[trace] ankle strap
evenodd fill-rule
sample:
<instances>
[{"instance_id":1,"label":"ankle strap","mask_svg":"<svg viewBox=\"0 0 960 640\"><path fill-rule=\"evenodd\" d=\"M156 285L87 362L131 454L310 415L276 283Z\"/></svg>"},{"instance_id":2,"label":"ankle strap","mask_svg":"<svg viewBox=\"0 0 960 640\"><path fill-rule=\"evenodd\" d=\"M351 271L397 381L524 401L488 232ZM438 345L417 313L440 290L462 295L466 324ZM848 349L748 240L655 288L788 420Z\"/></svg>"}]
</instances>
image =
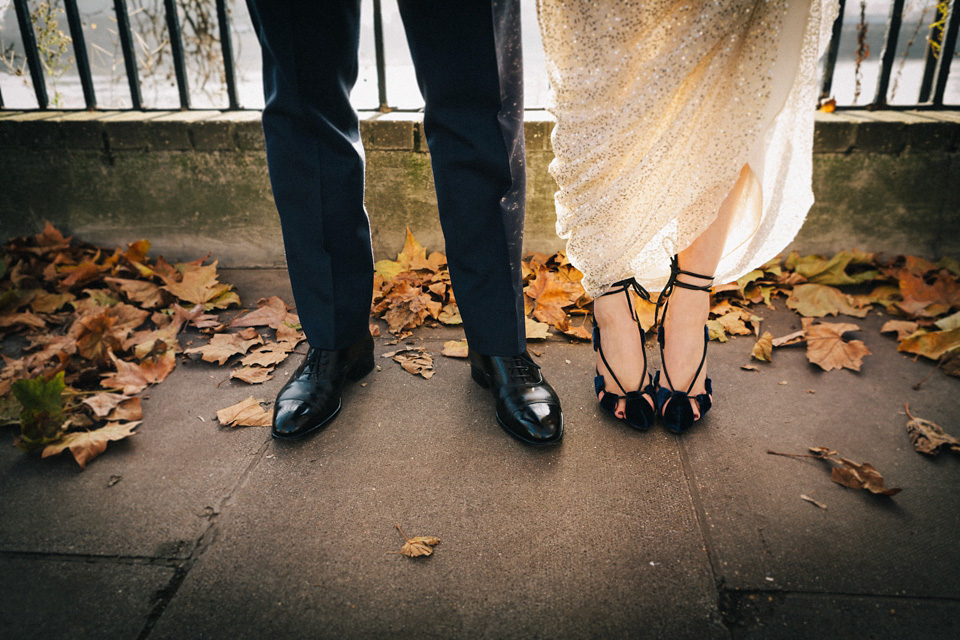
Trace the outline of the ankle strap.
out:
<instances>
[{"instance_id":1,"label":"ankle strap","mask_svg":"<svg viewBox=\"0 0 960 640\"><path fill-rule=\"evenodd\" d=\"M668 304L668 300L674 289L678 287L684 289L710 292L714 277L680 269L677 254L671 258L671 274L666 284L660 294L656 306L654 324L662 326L660 318L662 309L663 318L665 319L666 311ZM697 285L679 280L680 275L683 275L708 281L703 285Z\"/></svg>"},{"instance_id":2,"label":"ankle strap","mask_svg":"<svg viewBox=\"0 0 960 640\"><path fill-rule=\"evenodd\" d=\"M638 315L633 305L632 298L628 292L632 290L642 299L648 302L650 301L650 294L643 286L639 284L635 278L633 277L613 283L608 291L604 292L600 297L621 293L625 293L628 306L630 310L632 318L639 323Z\"/></svg>"}]
</instances>

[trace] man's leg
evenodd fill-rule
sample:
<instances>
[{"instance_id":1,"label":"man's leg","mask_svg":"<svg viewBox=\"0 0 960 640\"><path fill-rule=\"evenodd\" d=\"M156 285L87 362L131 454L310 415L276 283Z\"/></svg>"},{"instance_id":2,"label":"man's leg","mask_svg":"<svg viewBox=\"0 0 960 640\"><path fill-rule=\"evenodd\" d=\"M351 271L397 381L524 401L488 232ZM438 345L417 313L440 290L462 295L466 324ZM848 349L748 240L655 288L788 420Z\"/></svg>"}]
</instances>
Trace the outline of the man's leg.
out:
<instances>
[{"instance_id":1,"label":"man's leg","mask_svg":"<svg viewBox=\"0 0 960 640\"><path fill-rule=\"evenodd\" d=\"M441 221L453 285L464 322L465 333L472 350L485 355L510 356L525 351L524 316L520 272L525 192L521 47L518 3L486 0L401 0L399 4L420 86L426 102L424 126L432 160Z\"/></svg>"},{"instance_id":2,"label":"man's leg","mask_svg":"<svg viewBox=\"0 0 960 640\"><path fill-rule=\"evenodd\" d=\"M329 350L343 349L368 333L373 274L372 249L368 216L363 206L364 160L356 114L348 98L358 74L357 50L359 38L359 0L247 0L262 46L265 101L263 120L271 185L281 220L288 269L301 324L312 347Z\"/></svg>"},{"instance_id":3,"label":"man's leg","mask_svg":"<svg viewBox=\"0 0 960 640\"><path fill-rule=\"evenodd\" d=\"M348 99L358 71L359 0L247 0L262 48L265 101L263 121L270 178L282 228L287 264L299 317L310 346L307 357L277 396L272 433L277 438L296 438L324 426L340 410L342 386L373 369L373 343L368 329L373 273L372 249L368 217L363 206L364 162L356 114Z\"/></svg>"},{"instance_id":4,"label":"man's leg","mask_svg":"<svg viewBox=\"0 0 960 640\"><path fill-rule=\"evenodd\" d=\"M399 0L399 5L425 106L424 129L431 154L440 213L452 281L470 349L471 370L475 381L492 391L497 399L497 419L509 433L530 444L551 444L561 441L563 424L559 401L526 351L520 262L521 258L525 191L521 44L518 0Z\"/></svg>"}]
</instances>

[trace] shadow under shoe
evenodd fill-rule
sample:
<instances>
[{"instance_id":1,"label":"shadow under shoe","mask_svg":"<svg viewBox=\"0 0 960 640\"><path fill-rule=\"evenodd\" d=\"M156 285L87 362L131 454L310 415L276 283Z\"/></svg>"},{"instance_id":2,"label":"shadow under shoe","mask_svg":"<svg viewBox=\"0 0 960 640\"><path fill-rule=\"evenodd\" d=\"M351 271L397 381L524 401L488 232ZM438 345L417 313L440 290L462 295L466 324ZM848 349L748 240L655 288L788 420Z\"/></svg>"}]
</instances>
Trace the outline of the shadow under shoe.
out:
<instances>
[{"instance_id":1,"label":"shadow under shoe","mask_svg":"<svg viewBox=\"0 0 960 640\"><path fill-rule=\"evenodd\" d=\"M294 439L315 431L326 425L337 415L342 405L342 391L347 382L359 380L370 372L375 366L373 352L374 344L372 336L368 335L342 350L325 350L310 348L305 358L291 378L278 393L271 432L273 437L281 439Z\"/></svg>"},{"instance_id":2,"label":"shadow under shoe","mask_svg":"<svg viewBox=\"0 0 960 640\"><path fill-rule=\"evenodd\" d=\"M558 396L542 375L539 365L525 352L516 356L485 356L471 352L469 356L473 379L482 387L491 391L496 399L496 414L499 424L511 435L527 444L546 445L558 443L563 435L563 418Z\"/></svg>"}]
</instances>

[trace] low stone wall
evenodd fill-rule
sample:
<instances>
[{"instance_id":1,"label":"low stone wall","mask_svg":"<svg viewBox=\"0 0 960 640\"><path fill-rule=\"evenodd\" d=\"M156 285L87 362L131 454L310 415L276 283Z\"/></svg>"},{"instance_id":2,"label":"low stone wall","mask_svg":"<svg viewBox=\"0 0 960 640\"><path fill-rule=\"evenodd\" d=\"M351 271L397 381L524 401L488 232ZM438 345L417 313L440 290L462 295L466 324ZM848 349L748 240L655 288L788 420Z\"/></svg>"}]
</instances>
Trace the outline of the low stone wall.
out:
<instances>
[{"instance_id":1,"label":"low stone wall","mask_svg":"<svg viewBox=\"0 0 960 640\"><path fill-rule=\"evenodd\" d=\"M284 264L279 226L271 196L258 111L116 112L0 111L0 239L37 232L46 220L88 241L113 246L144 237L152 241L155 252L171 258L193 258L211 254L227 266L274 266ZM829 252L855 246L869 250L929 256L960 254L960 112L882 112L850 111L817 115L813 184L817 201L793 247L805 251ZM367 155L366 204L372 220L377 258L393 257L401 246L406 225L426 247L442 249L431 170L419 113L363 113L361 131ZM525 126L528 173L528 207L525 242L529 251L554 251L562 246L554 233L553 182L548 173L552 119L546 112L528 111Z\"/></svg>"}]
</instances>

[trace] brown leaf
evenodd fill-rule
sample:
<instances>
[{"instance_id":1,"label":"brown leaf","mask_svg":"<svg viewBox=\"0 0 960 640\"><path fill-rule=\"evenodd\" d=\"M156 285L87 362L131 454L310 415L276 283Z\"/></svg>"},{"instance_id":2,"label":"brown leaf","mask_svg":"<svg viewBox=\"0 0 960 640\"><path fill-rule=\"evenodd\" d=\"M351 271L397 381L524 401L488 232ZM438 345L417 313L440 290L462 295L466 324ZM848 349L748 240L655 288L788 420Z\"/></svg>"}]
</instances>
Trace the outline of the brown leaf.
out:
<instances>
[{"instance_id":1,"label":"brown leaf","mask_svg":"<svg viewBox=\"0 0 960 640\"><path fill-rule=\"evenodd\" d=\"M408 539L398 524L396 527L403 537L406 542L402 545L400 553L408 557L417 557L428 556L433 553L433 546L437 545L441 542L440 538L433 536L418 536Z\"/></svg>"},{"instance_id":2,"label":"brown leaf","mask_svg":"<svg viewBox=\"0 0 960 640\"><path fill-rule=\"evenodd\" d=\"M919 324L915 321L888 320L880 329L881 333L897 332L897 340L902 340L917 331Z\"/></svg>"},{"instance_id":3,"label":"brown leaf","mask_svg":"<svg viewBox=\"0 0 960 640\"><path fill-rule=\"evenodd\" d=\"M927 283L924 277L902 269L898 279L901 294L904 300L896 304L900 309L911 315L928 317L940 315L955 307L960 307L960 282L947 270L940 271L932 283Z\"/></svg>"},{"instance_id":4,"label":"brown leaf","mask_svg":"<svg viewBox=\"0 0 960 640\"><path fill-rule=\"evenodd\" d=\"M227 427L252 426L271 426L273 411L264 411L260 404L261 401L249 396L246 400L217 411L217 418L221 425Z\"/></svg>"},{"instance_id":5,"label":"brown leaf","mask_svg":"<svg viewBox=\"0 0 960 640\"><path fill-rule=\"evenodd\" d=\"M582 286L576 283L562 280L544 268L538 271L535 277L523 291L534 303L533 315L536 319L555 326L564 322L566 318L566 313L563 308L574 304L584 292Z\"/></svg>"},{"instance_id":6,"label":"brown leaf","mask_svg":"<svg viewBox=\"0 0 960 640\"><path fill-rule=\"evenodd\" d=\"M526 316L525 320L526 340L543 340L549 338L549 324L537 321Z\"/></svg>"},{"instance_id":7,"label":"brown leaf","mask_svg":"<svg viewBox=\"0 0 960 640\"><path fill-rule=\"evenodd\" d=\"M71 331L76 340L77 352L82 356L99 365L108 364L110 354L121 349L122 343L120 333L114 330L114 326L117 322L117 318L111 315L108 308L102 313L79 318Z\"/></svg>"},{"instance_id":8,"label":"brown leaf","mask_svg":"<svg viewBox=\"0 0 960 640\"><path fill-rule=\"evenodd\" d=\"M465 339L445 341L441 354L448 357L459 358L467 358L469 353L467 341Z\"/></svg>"},{"instance_id":9,"label":"brown leaf","mask_svg":"<svg viewBox=\"0 0 960 640\"><path fill-rule=\"evenodd\" d=\"M47 328L47 324L43 319L36 315L30 312L6 314L0 315L0 329L9 328L19 326L42 330Z\"/></svg>"},{"instance_id":10,"label":"brown leaf","mask_svg":"<svg viewBox=\"0 0 960 640\"><path fill-rule=\"evenodd\" d=\"M457 303L453 302L444 306L437 317L438 321L446 325L457 325L462 324L462 319Z\"/></svg>"},{"instance_id":11,"label":"brown leaf","mask_svg":"<svg viewBox=\"0 0 960 640\"><path fill-rule=\"evenodd\" d=\"M767 362L772 362L773 338L772 334L768 331L765 331L755 344L751 353L751 357L754 359Z\"/></svg>"},{"instance_id":12,"label":"brown leaf","mask_svg":"<svg viewBox=\"0 0 960 640\"><path fill-rule=\"evenodd\" d=\"M163 295L160 287L148 281L115 277L105 277L104 281L116 287L129 301L134 302L147 309L151 309L160 306L163 302Z\"/></svg>"},{"instance_id":13,"label":"brown leaf","mask_svg":"<svg viewBox=\"0 0 960 640\"><path fill-rule=\"evenodd\" d=\"M905 405L906 412L910 419L906 425L906 430L913 446L917 452L933 456L937 455L942 447L947 448L955 453L960 453L960 440L944 432L942 428L934 422L915 417L911 412L908 404Z\"/></svg>"},{"instance_id":14,"label":"brown leaf","mask_svg":"<svg viewBox=\"0 0 960 640\"><path fill-rule=\"evenodd\" d=\"M827 315L837 315L841 313L858 317L865 317L869 310L858 307L857 299L831 286L816 284L801 284L794 287L792 292L786 303L788 307L796 311L805 317L823 317Z\"/></svg>"},{"instance_id":15,"label":"brown leaf","mask_svg":"<svg viewBox=\"0 0 960 640\"><path fill-rule=\"evenodd\" d=\"M135 364L124 361L110 353L110 357L117 369L116 373L103 374L102 387L109 389L121 389L124 394L131 395L138 393L151 384L162 382L172 371L176 363L173 350L168 350L154 361L149 361L139 364Z\"/></svg>"},{"instance_id":16,"label":"brown leaf","mask_svg":"<svg viewBox=\"0 0 960 640\"><path fill-rule=\"evenodd\" d=\"M268 342L263 345L242 358L239 363L246 366L272 367L284 361L292 351L292 347L287 343Z\"/></svg>"},{"instance_id":17,"label":"brown leaf","mask_svg":"<svg viewBox=\"0 0 960 640\"><path fill-rule=\"evenodd\" d=\"M419 374L425 379L429 379L434 375L433 360L432 356L419 348L408 348L382 354L382 357L389 357L401 365L404 370L414 375Z\"/></svg>"},{"instance_id":18,"label":"brown leaf","mask_svg":"<svg viewBox=\"0 0 960 640\"><path fill-rule=\"evenodd\" d=\"M916 332L898 343L898 351L916 354L932 359L937 360L947 352L960 348L960 328L949 331Z\"/></svg>"},{"instance_id":19,"label":"brown leaf","mask_svg":"<svg viewBox=\"0 0 960 640\"><path fill-rule=\"evenodd\" d=\"M880 495L893 496L900 492L901 488L886 488L881 474L868 463L859 464L845 458L838 458L834 459L842 466L835 466L831 471L831 481L853 489L866 489L872 493Z\"/></svg>"},{"instance_id":20,"label":"brown leaf","mask_svg":"<svg viewBox=\"0 0 960 640\"><path fill-rule=\"evenodd\" d=\"M247 327L266 326L276 329L285 322L290 322L292 316L294 324L298 324L299 320L295 315L290 313L286 304L277 295L269 298L261 298L257 303L258 309L237 317L229 323L229 327Z\"/></svg>"},{"instance_id":21,"label":"brown leaf","mask_svg":"<svg viewBox=\"0 0 960 640\"><path fill-rule=\"evenodd\" d=\"M827 506L820 502L805 494L800 494L800 498L818 507L818 508L826 510Z\"/></svg>"},{"instance_id":22,"label":"brown leaf","mask_svg":"<svg viewBox=\"0 0 960 640\"><path fill-rule=\"evenodd\" d=\"M41 457L44 458L58 454L68 448L81 468L85 468L87 463L105 450L109 441L116 441L134 435L134 429L139 425L140 421L134 422L112 422L101 428L91 431L70 432L63 436L58 442L47 445L43 450Z\"/></svg>"},{"instance_id":23,"label":"brown leaf","mask_svg":"<svg viewBox=\"0 0 960 640\"><path fill-rule=\"evenodd\" d=\"M211 265L203 265L198 262L187 263L182 266L182 277L180 281L166 284L162 288L183 301L203 305L205 310L216 308L225 308L231 304L238 304L239 301L231 290L233 286L218 283L216 269L218 261L215 260Z\"/></svg>"},{"instance_id":24,"label":"brown leaf","mask_svg":"<svg viewBox=\"0 0 960 640\"><path fill-rule=\"evenodd\" d=\"M77 297L70 293L54 294L39 290L29 303L31 310L36 313L44 313L49 314L54 313L68 303L72 302Z\"/></svg>"},{"instance_id":25,"label":"brown leaf","mask_svg":"<svg viewBox=\"0 0 960 640\"><path fill-rule=\"evenodd\" d=\"M231 357L237 354L245 354L252 346L264 343L262 337L258 334L247 340L239 333L221 333L213 336L208 344L185 350L185 354L199 353L204 361L213 362L222 365Z\"/></svg>"},{"instance_id":26,"label":"brown leaf","mask_svg":"<svg viewBox=\"0 0 960 640\"><path fill-rule=\"evenodd\" d=\"M578 325L570 325L569 318L565 317L563 321L557 325L557 329L567 336L583 341L590 341L593 337L582 324Z\"/></svg>"},{"instance_id":27,"label":"brown leaf","mask_svg":"<svg viewBox=\"0 0 960 640\"><path fill-rule=\"evenodd\" d=\"M806 342L806 332L802 328L801 330L778 338L774 338L771 343L773 347L790 346Z\"/></svg>"},{"instance_id":28,"label":"brown leaf","mask_svg":"<svg viewBox=\"0 0 960 640\"><path fill-rule=\"evenodd\" d=\"M234 369L229 377L241 380L249 384L257 384L265 382L273 378L272 369L258 366L245 366Z\"/></svg>"},{"instance_id":29,"label":"brown leaf","mask_svg":"<svg viewBox=\"0 0 960 640\"><path fill-rule=\"evenodd\" d=\"M106 418L115 407L123 401L130 398L128 396L121 394L105 392L101 392L85 398L81 403L90 407L97 418Z\"/></svg>"},{"instance_id":30,"label":"brown leaf","mask_svg":"<svg viewBox=\"0 0 960 640\"><path fill-rule=\"evenodd\" d=\"M856 371L860 370L863 357L872 353L861 340L843 341L843 334L852 331L859 331L859 326L849 323L825 323L815 324L804 317L805 332L807 341L807 357L809 361L819 366L825 371L830 371L834 369L846 368Z\"/></svg>"}]
</instances>

